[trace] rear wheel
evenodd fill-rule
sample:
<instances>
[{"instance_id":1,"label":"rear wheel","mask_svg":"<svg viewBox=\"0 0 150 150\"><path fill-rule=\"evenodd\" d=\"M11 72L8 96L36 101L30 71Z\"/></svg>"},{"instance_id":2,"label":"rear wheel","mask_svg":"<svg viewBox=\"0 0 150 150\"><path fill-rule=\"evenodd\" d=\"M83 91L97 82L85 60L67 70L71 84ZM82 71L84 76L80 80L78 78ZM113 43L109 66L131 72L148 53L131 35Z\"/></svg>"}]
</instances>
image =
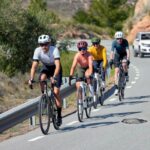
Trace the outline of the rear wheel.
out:
<instances>
[{"instance_id":1,"label":"rear wheel","mask_svg":"<svg viewBox=\"0 0 150 150\"><path fill-rule=\"evenodd\" d=\"M96 110L97 106L98 97L97 90L97 80L95 79L93 79L93 87L94 91L93 102L93 106Z\"/></svg>"},{"instance_id":2,"label":"rear wheel","mask_svg":"<svg viewBox=\"0 0 150 150\"><path fill-rule=\"evenodd\" d=\"M99 102L101 106L103 106L104 98L103 100L104 96L104 92L102 88L100 90Z\"/></svg>"},{"instance_id":3,"label":"rear wheel","mask_svg":"<svg viewBox=\"0 0 150 150\"><path fill-rule=\"evenodd\" d=\"M78 90L77 97L77 109L78 119L81 123L83 120L83 109L84 111L83 105L82 94L82 90L81 86Z\"/></svg>"},{"instance_id":4,"label":"rear wheel","mask_svg":"<svg viewBox=\"0 0 150 150\"><path fill-rule=\"evenodd\" d=\"M92 97L87 97L86 101L87 103L87 107L85 109L85 113L87 118L90 118L91 114L91 105Z\"/></svg>"},{"instance_id":5,"label":"rear wheel","mask_svg":"<svg viewBox=\"0 0 150 150\"><path fill-rule=\"evenodd\" d=\"M42 133L46 135L46 133L47 135L49 130L50 124L50 105L48 97L45 95L44 94L41 98L41 100L39 102L39 120L40 126Z\"/></svg>"},{"instance_id":6,"label":"rear wheel","mask_svg":"<svg viewBox=\"0 0 150 150\"><path fill-rule=\"evenodd\" d=\"M53 125L56 130L59 130L59 126L57 125L58 113L55 99L53 98L55 97L51 98L51 105L52 115L52 119Z\"/></svg>"}]
</instances>

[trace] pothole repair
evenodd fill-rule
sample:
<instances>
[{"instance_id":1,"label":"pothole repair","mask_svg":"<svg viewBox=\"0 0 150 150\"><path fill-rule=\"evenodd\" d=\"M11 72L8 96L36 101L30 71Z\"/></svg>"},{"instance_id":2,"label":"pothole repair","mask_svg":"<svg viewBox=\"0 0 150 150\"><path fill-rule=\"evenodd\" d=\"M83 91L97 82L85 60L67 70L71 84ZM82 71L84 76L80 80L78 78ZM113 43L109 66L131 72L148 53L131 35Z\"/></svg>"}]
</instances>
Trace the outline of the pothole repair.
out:
<instances>
[{"instance_id":1,"label":"pothole repair","mask_svg":"<svg viewBox=\"0 0 150 150\"><path fill-rule=\"evenodd\" d=\"M135 118L131 118L127 119L123 119L121 122L128 124L139 124L147 122L147 120Z\"/></svg>"}]
</instances>

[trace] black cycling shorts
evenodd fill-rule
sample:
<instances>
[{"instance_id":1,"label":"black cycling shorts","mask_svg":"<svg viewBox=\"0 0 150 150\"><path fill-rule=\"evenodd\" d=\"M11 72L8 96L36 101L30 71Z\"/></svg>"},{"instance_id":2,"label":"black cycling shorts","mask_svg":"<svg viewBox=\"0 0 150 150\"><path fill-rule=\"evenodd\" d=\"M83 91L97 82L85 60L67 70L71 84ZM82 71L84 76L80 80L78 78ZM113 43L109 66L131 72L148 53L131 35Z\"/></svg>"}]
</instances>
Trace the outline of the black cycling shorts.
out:
<instances>
[{"instance_id":1,"label":"black cycling shorts","mask_svg":"<svg viewBox=\"0 0 150 150\"><path fill-rule=\"evenodd\" d=\"M120 63L121 60L126 59L127 59L127 54L115 54L114 59L114 67L117 68L119 67Z\"/></svg>"},{"instance_id":2,"label":"black cycling shorts","mask_svg":"<svg viewBox=\"0 0 150 150\"><path fill-rule=\"evenodd\" d=\"M41 70L40 73L39 79L40 78L42 74L46 74L47 78L53 77L56 66L55 65L51 66L49 66L43 65ZM57 81L55 86L58 88L60 88L60 87L62 83L62 66L60 70L60 71L57 77L56 76L56 81Z\"/></svg>"}]
</instances>

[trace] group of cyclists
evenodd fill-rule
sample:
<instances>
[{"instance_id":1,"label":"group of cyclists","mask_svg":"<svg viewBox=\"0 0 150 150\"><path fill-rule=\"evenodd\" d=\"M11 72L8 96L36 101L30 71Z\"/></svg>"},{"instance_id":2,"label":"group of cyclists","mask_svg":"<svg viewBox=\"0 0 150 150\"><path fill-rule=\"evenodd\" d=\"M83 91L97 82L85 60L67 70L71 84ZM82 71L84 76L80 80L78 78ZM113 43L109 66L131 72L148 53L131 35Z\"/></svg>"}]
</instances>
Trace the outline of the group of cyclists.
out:
<instances>
[{"instance_id":1,"label":"group of cyclists","mask_svg":"<svg viewBox=\"0 0 150 150\"><path fill-rule=\"evenodd\" d=\"M62 114L61 116L62 108L62 104L60 94L60 87L62 83L62 70L60 58L60 53L57 47L51 45L51 39L49 35L40 35L38 39L38 44L40 45L36 48L34 52L33 59L30 76L29 83L30 87L33 83L33 82L36 70L39 64L40 61L43 65L40 72L39 79L41 81L43 81L50 77L51 83L55 83L54 92L56 96L57 108L58 113L57 124L59 127L62 123ZM84 40L79 41L77 44L78 51L75 55L73 61L71 69L70 68L69 85L76 69L77 73L76 87L78 90L81 81L83 77L86 77L88 85L89 84L91 84L91 77L93 73L98 69L96 68L101 68L102 84L103 88L105 89L106 84L105 80L105 76L107 65L108 67L107 51L105 47L101 45L101 39L96 37L95 37L91 39L92 46L88 47L88 43ZM109 63L111 67L113 63L114 64L115 70L115 83L116 91L115 89L115 94L116 96L118 91L117 82L117 75L119 71L119 66L120 60L126 60L124 61L123 62L123 68L124 68L127 81L129 80L128 71L128 66L130 62L130 54L128 41L124 38L123 32L119 31L118 30L115 34L115 40L113 41L111 51ZM44 86L42 82L40 84L42 94L44 91Z\"/></svg>"}]
</instances>

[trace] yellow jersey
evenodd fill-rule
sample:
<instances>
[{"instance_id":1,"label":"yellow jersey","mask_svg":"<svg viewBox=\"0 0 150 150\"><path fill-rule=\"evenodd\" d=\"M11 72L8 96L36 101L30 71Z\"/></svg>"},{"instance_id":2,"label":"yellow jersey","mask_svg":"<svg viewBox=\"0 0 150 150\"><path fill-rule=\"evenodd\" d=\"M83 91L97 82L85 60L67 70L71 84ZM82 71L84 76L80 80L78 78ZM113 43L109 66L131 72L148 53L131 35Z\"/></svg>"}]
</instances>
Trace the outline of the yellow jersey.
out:
<instances>
[{"instance_id":1,"label":"yellow jersey","mask_svg":"<svg viewBox=\"0 0 150 150\"><path fill-rule=\"evenodd\" d=\"M106 49L104 46L100 45L99 46L97 49L95 46L92 46L88 48L88 52L93 56L93 60L96 60L94 61L99 60L103 61L103 68L106 69L107 62L107 58Z\"/></svg>"}]
</instances>

